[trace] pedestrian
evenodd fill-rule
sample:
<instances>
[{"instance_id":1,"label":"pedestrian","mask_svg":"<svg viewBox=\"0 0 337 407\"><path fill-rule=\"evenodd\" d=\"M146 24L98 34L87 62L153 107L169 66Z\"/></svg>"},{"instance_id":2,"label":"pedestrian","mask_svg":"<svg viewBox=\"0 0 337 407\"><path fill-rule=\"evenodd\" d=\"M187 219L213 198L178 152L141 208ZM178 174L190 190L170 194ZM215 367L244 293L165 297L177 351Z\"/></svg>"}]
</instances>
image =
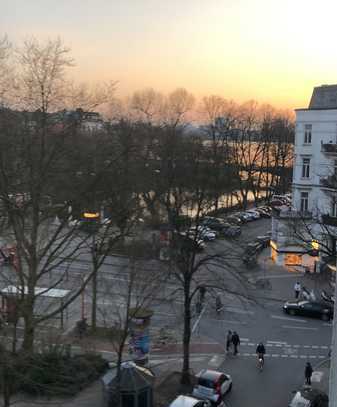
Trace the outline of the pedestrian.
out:
<instances>
[{"instance_id":1,"label":"pedestrian","mask_svg":"<svg viewBox=\"0 0 337 407\"><path fill-rule=\"evenodd\" d=\"M232 342L234 346L234 354L235 356L238 352L238 345L240 345L240 340L239 336L236 331L234 331L232 337Z\"/></svg>"},{"instance_id":2,"label":"pedestrian","mask_svg":"<svg viewBox=\"0 0 337 407\"><path fill-rule=\"evenodd\" d=\"M311 362L307 362L306 364L305 371L305 375L306 383L307 385L311 385L311 378L313 371L312 367L310 363Z\"/></svg>"},{"instance_id":3,"label":"pedestrian","mask_svg":"<svg viewBox=\"0 0 337 407\"><path fill-rule=\"evenodd\" d=\"M299 297L299 295L301 291L301 284L298 282L296 282L294 286L295 296L296 299L300 298Z\"/></svg>"},{"instance_id":4,"label":"pedestrian","mask_svg":"<svg viewBox=\"0 0 337 407\"><path fill-rule=\"evenodd\" d=\"M229 349L232 343L232 331L230 330L229 329L226 337L226 351L229 352Z\"/></svg>"}]
</instances>

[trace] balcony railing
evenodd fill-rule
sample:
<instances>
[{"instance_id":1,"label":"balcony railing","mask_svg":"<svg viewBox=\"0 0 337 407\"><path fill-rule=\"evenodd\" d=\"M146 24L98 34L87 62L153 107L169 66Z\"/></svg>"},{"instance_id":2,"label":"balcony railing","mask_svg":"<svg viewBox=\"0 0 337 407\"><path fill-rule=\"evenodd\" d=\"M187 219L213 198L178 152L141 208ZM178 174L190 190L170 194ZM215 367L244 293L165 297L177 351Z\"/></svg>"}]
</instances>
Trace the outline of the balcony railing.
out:
<instances>
[{"instance_id":1,"label":"balcony railing","mask_svg":"<svg viewBox=\"0 0 337 407\"><path fill-rule=\"evenodd\" d=\"M337 177L336 175L332 175L330 176L324 177L320 177L320 184L323 188L336 189L337 189Z\"/></svg>"},{"instance_id":2,"label":"balcony railing","mask_svg":"<svg viewBox=\"0 0 337 407\"><path fill-rule=\"evenodd\" d=\"M336 226L337 228L337 217L329 215L330 214L326 214L322 215L322 223L326 225L332 226Z\"/></svg>"},{"instance_id":3,"label":"balcony railing","mask_svg":"<svg viewBox=\"0 0 337 407\"><path fill-rule=\"evenodd\" d=\"M284 219L311 219L312 217L312 212L306 211L301 211L291 210L290 208L287 210L277 210L275 207L273 210L273 216Z\"/></svg>"},{"instance_id":4,"label":"balcony railing","mask_svg":"<svg viewBox=\"0 0 337 407\"><path fill-rule=\"evenodd\" d=\"M332 154L337 154L337 144L335 143L322 143L321 146L321 150L323 153Z\"/></svg>"}]
</instances>

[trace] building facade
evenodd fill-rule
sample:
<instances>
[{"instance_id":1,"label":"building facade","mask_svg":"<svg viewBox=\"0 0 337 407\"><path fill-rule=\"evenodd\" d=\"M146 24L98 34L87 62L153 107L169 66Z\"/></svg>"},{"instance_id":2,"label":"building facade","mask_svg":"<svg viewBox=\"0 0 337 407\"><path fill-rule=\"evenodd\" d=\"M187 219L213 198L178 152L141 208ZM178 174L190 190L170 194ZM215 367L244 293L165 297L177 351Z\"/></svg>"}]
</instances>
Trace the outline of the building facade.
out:
<instances>
[{"instance_id":1,"label":"building facade","mask_svg":"<svg viewBox=\"0 0 337 407\"><path fill-rule=\"evenodd\" d=\"M292 192L292 206L275 208L272 220L272 238L271 245L272 257L276 263L288 266L305 267L317 272L327 258L335 256L337 229L337 85L328 86L324 85L314 89L312 97L308 108L296 110L296 124Z\"/></svg>"}]
</instances>

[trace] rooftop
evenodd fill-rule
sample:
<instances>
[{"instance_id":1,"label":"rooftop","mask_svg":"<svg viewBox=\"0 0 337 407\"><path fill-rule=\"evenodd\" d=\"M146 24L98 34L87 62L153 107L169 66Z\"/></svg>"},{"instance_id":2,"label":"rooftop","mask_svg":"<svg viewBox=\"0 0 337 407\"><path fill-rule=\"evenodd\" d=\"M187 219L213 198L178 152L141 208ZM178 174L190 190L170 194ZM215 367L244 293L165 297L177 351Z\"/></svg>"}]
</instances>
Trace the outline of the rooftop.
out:
<instances>
[{"instance_id":1,"label":"rooftop","mask_svg":"<svg viewBox=\"0 0 337 407\"><path fill-rule=\"evenodd\" d=\"M337 109L337 84L333 85L324 85L314 88L312 96L309 105L309 109Z\"/></svg>"}]
</instances>

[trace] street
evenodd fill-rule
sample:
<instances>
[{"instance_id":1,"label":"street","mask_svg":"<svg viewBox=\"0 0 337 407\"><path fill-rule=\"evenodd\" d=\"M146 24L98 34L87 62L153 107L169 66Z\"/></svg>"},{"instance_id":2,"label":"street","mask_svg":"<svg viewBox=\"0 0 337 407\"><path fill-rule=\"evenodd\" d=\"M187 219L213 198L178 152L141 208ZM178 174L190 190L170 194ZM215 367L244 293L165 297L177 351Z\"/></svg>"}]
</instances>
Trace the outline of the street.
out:
<instances>
[{"instance_id":1,"label":"street","mask_svg":"<svg viewBox=\"0 0 337 407\"><path fill-rule=\"evenodd\" d=\"M290 273L283 268L274 265L269 258L269 249L264 249L259 258L259 266L255 269L248 269L240 258L246 244L253 241L256 236L265 234L270 228L270 219L261 219L242 226L242 234L238 240L219 239L208 243L207 248L208 253L221 252L235 254L231 262L231 269L211 266L200 271L200 280L219 284L219 290L207 290L204 307L200 316L193 310L191 352L191 365L203 368L221 369L233 377L233 389L226 397L227 407L256 406L280 407L287 405L291 392L303 383L305 362L310 361L314 367L327 358L331 340L331 323L303 317L289 316L283 313L282 308L283 302L293 297L294 282L299 281L308 288L319 289L319 282L300 273ZM183 314L183 302L179 286L175 280L170 280L167 284L155 292L151 307L154 312L151 324L151 333L153 341L151 359L154 364L161 363L169 369L172 363L176 368L181 362L181 349ZM128 275L126 258L108 257L99 273L98 290L98 323L111 325L115 314L125 310L125 297ZM84 257L69 265L65 264L59 266L51 276L46 276L46 287L59 274L68 274L61 288L69 288L77 286L90 270L91 266L89 258ZM83 314L90 317L91 297L91 287L89 284L84 294L73 303L68 311L65 329L65 334ZM247 280L253 282L262 277L270 282L269 288L259 288L253 284L239 296L235 294L237 287L232 272ZM225 354L225 337L228 330L237 331L241 339L238 355ZM162 349L155 344L155 336L162 327L170 330L174 337L172 343ZM258 342L263 342L266 348L265 366L262 372L258 371L255 350ZM220 293L223 306L221 313L217 314L215 308L215 292ZM142 266L149 272L162 265L158 262L150 262ZM112 360L114 354L106 350L105 356ZM229 293L222 290L223 286L229 287ZM46 332L47 327L41 327L41 333Z\"/></svg>"}]
</instances>

